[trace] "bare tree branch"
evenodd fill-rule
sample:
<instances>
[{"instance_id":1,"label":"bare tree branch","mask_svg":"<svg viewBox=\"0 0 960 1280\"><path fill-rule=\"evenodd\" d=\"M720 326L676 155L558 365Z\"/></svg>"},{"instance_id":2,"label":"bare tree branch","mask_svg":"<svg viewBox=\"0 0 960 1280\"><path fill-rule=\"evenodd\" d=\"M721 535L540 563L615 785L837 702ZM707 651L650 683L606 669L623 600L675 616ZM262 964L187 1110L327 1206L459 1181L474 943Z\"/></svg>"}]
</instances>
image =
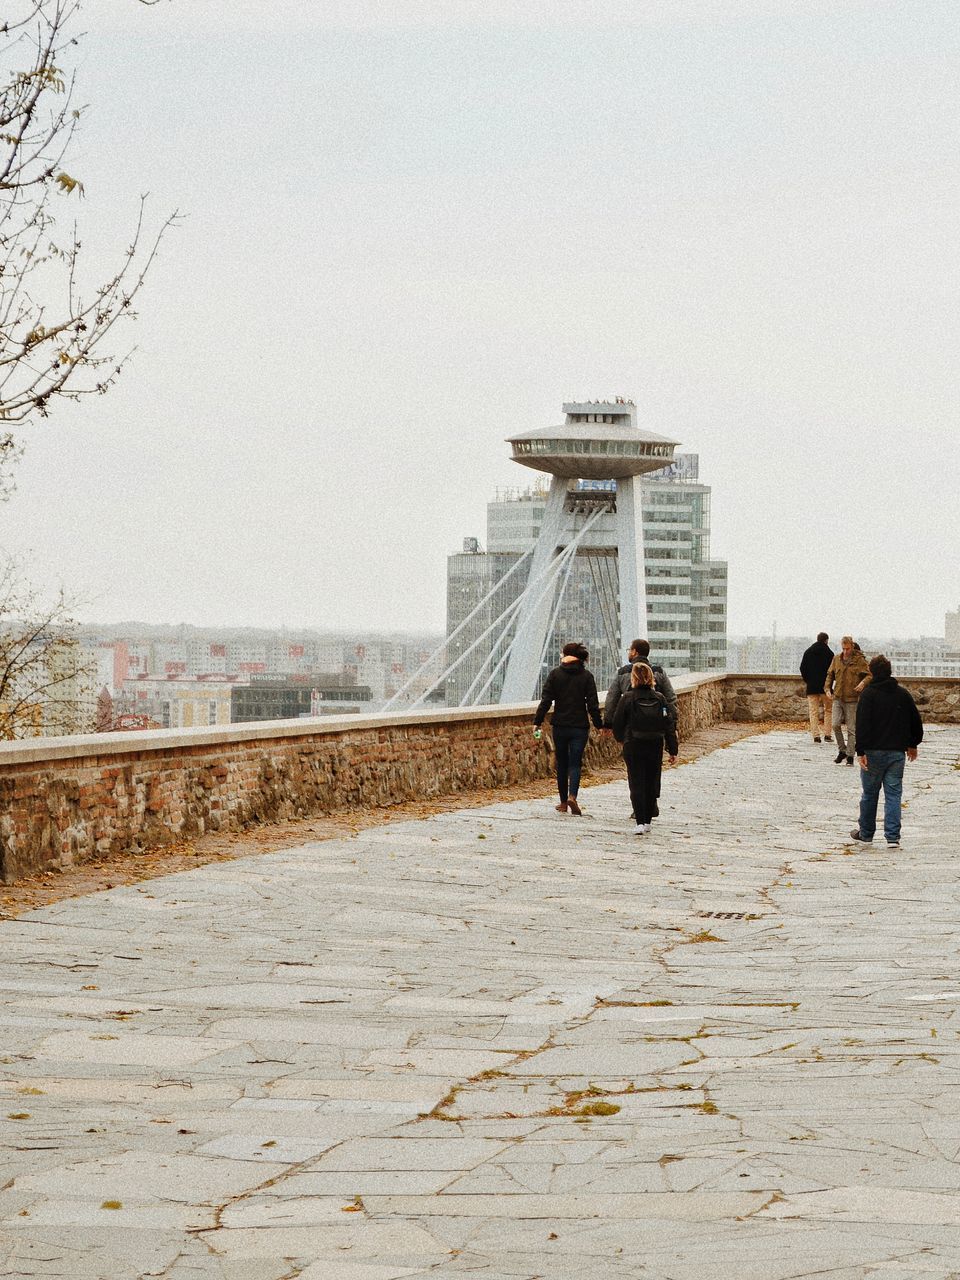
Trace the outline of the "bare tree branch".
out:
<instances>
[{"instance_id":1,"label":"bare tree branch","mask_svg":"<svg viewBox=\"0 0 960 1280\"><path fill-rule=\"evenodd\" d=\"M19 561L9 556L0 561L0 740L46 734L91 731L96 713L95 662L78 642L72 604L61 589L46 598L26 583Z\"/></svg>"},{"instance_id":2,"label":"bare tree branch","mask_svg":"<svg viewBox=\"0 0 960 1280\"><path fill-rule=\"evenodd\" d=\"M143 195L130 244L119 253L115 269L105 278L89 280L78 231L58 235L58 221L66 202L83 198L83 183L63 167L83 111L74 105L75 83L70 66L79 37L72 29L84 0L12 0L15 12L0 25L0 423L17 424L48 415L53 401L105 393L121 372L131 352L118 356L107 341L118 322L134 318L133 302L143 286L162 239L178 215L169 216L155 234L146 235L144 219L145 199ZM0 496L9 486L9 469L15 455L15 439L10 431L0 435ZM138 0L149 7L159 0Z\"/></svg>"}]
</instances>

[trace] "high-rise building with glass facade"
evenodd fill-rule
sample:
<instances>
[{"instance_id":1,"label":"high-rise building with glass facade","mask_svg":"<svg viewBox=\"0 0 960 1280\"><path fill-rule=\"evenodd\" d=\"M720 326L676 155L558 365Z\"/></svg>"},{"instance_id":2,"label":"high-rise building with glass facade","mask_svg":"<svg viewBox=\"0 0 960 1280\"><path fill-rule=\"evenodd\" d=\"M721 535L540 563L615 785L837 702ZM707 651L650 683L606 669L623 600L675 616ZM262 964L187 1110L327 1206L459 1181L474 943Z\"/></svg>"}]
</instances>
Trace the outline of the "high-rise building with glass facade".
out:
<instances>
[{"instance_id":1,"label":"high-rise building with glass facade","mask_svg":"<svg viewBox=\"0 0 960 1280\"><path fill-rule=\"evenodd\" d=\"M652 654L672 674L725 669L726 662L727 598L727 564L710 558L710 487L699 482L697 454L681 454L665 469L641 478L648 637ZM486 552L475 539L465 539L465 550L448 558L447 605L447 665L464 656L446 682L446 704L498 701L503 681L503 655L513 633L493 626L524 590L530 559L517 563L536 543L546 508L547 489L538 486L499 493L487 507ZM601 549L613 541L614 514L600 516L593 547L584 545L570 561L568 574L561 575L543 670L556 664L563 643L572 638L583 642L591 652L590 665L600 686L611 679L633 636L618 636L618 558ZM577 481L571 487L594 500L604 487L615 500L616 481ZM464 620L499 582L493 596L464 628Z\"/></svg>"}]
</instances>

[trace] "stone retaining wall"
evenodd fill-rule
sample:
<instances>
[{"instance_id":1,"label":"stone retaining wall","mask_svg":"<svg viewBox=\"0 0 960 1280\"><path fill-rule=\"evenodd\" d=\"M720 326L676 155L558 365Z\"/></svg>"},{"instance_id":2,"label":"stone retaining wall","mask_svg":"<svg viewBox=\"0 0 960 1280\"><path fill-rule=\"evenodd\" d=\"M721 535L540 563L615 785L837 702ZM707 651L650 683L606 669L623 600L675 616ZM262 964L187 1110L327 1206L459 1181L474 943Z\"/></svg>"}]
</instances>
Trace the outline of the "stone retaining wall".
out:
<instances>
[{"instance_id":1,"label":"stone retaining wall","mask_svg":"<svg viewBox=\"0 0 960 1280\"><path fill-rule=\"evenodd\" d=\"M698 729L719 723L727 718L725 704L725 680L724 676L698 677L680 677L673 681L678 697L678 735L681 741L691 736Z\"/></svg>"},{"instance_id":2,"label":"stone retaining wall","mask_svg":"<svg viewBox=\"0 0 960 1280\"><path fill-rule=\"evenodd\" d=\"M431 712L399 717L331 717L320 722L285 721L187 732L168 730L0 744L0 875L7 884L36 871L135 848L155 847L212 831L234 830L316 814L393 805L402 801L498 787L552 775L553 757L547 742L535 743L531 733L532 705L520 707ZM613 738L593 736L587 751L587 767L612 763L619 758Z\"/></svg>"},{"instance_id":3,"label":"stone retaining wall","mask_svg":"<svg viewBox=\"0 0 960 1280\"><path fill-rule=\"evenodd\" d=\"M552 775L554 759L546 741L537 745L531 736L532 703L518 706L431 711L401 716L330 717L319 721L281 721L185 731L167 730L0 743L0 878L8 884L34 872L136 848L154 847L213 831L236 831L257 824L504 786ZM805 719L804 687L794 676L719 676L678 678L680 737L725 719L748 721ZM906 681L927 719L950 723L960 722L960 681ZM620 751L612 737L590 737L586 768L620 763Z\"/></svg>"},{"instance_id":4,"label":"stone retaining wall","mask_svg":"<svg viewBox=\"0 0 960 1280\"><path fill-rule=\"evenodd\" d=\"M744 675L728 675L723 682L723 718L744 722L807 720L806 685L795 675ZM925 722L947 724L960 722L960 680L945 678L898 677L898 681L912 694Z\"/></svg>"}]
</instances>

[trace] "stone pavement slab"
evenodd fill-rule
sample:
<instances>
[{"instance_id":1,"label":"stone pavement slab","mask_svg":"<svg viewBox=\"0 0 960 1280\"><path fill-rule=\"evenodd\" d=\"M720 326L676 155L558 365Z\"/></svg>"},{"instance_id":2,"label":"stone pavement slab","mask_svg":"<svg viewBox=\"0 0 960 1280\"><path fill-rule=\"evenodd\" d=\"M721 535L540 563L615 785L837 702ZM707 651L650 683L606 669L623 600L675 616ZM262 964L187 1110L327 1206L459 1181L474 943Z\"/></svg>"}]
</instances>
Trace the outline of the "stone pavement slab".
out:
<instances>
[{"instance_id":1,"label":"stone pavement slab","mask_svg":"<svg viewBox=\"0 0 960 1280\"><path fill-rule=\"evenodd\" d=\"M633 834L624 782L584 790L584 818L562 817L543 799L462 810L73 899L0 924L0 1276L199 1280L400 1280L405 1277L565 1280L733 1278L747 1280L960 1277L960 963L960 730L932 728L906 778L903 849L853 845L845 837L857 818L858 776L797 732L758 735L665 774L661 817L648 837Z\"/></svg>"}]
</instances>

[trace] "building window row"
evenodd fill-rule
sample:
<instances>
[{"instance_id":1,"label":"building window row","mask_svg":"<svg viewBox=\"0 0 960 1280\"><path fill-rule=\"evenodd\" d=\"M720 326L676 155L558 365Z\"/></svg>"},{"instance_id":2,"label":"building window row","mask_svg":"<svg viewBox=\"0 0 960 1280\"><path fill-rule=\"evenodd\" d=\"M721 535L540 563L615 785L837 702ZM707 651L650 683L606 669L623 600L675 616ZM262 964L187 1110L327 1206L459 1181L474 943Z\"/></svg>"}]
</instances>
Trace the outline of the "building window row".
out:
<instances>
[{"instance_id":1,"label":"building window row","mask_svg":"<svg viewBox=\"0 0 960 1280\"><path fill-rule=\"evenodd\" d=\"M541 439L513 442L514 456L595 455L617 457L649 457L669 459L672 455L673 445L633 440Z\"/></svg>"},{"instance_id":2,"label":"building window row","mask_svg":"<svg viewBox=\"0 0 960 1280\"><path fill-rule=\"evenodd\" d=\"M650 531L650 542L654 543L673 542L692 542L693 538L691 531L682 529L678 530L664 529L658 528Z\"/></svg>"}]
</instances>

